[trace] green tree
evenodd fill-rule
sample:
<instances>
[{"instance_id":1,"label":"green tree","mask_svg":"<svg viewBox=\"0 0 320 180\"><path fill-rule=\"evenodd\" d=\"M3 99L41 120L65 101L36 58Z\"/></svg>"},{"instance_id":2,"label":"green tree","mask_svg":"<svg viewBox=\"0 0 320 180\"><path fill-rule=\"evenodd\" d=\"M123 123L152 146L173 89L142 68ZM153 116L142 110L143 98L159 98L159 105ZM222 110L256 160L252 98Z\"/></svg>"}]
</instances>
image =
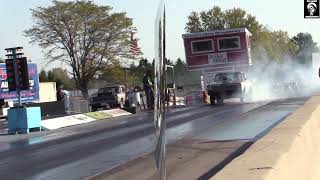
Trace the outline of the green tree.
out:
<instances>
[{"instance_id":1,"label":"green tree","mask_svg":"<svg viewBox=\"0 0 320 180\"><path fill-rule=\"evenodd\" d=\"M206 12L207 11L204 11L200 13L200 17L202 22L202 26L204 30L209 31L214 29L218 30L220 29L224 29L225 27L225 23L224 12L222 12L221 8L217 6L214 6L214 7Z\"/></svg>"},{"instance_id":2,"label":"green tree","mask_svg":"<svg viewBox=\"0 0 320 180\"><path fill-rule=\"evenodd\" d=\"M178 58L174 66L175 74L175 79L176 83L178 86L189 85L195 85L200 84L200 80L201 72L199 71L189 71L187 70L187 66L185 62L182 59Z\"/></svg>"},{"instance_id":3,"label":"green tree","mask_svg":"<svg viewBox=\"0 0 320 180\"><path fill-rule=\"evenodd\" d=\"M48 79L47 74L45 70L41 70L39 74L39 81L42 82L48 82Z\"/></svg>"},{"instance_id":4,"label":"green tree","mask_svg":"<svg viewBox=\"0 0 320 180\"><path fill-rule=\"evenodd\" d=\"M252 55L254 63L257 61L267 60L271 59L276 61L280 63L283 62L285 56L295 54L297 47L291 40L287 32L283 31L272 31L258 22L255 16L248 14L244 9L238 8L229 9L222 11L220 7L215 6L207 11L203 11L199 13L193 11L188 18L188 21L185 28L187 32L211 31L216 30L238 28L247 28L250 32L252 34L251 39Z\"/></svg>"},{"instance_id":5,"label":"green tree","mask_svg":"<svg viewBox=\"0 0 320 180\"><path fill-rule=\"evenodd\" d=\"M188 21L185 29L186 29L187 32L199 32L204 31L199 14L200 13L194 12L192 12L191 15L188 16Z\"/></svg>"},{"instance_id":6,"label":"green tree","mask_svg":"<svg viewBox=\"0 0 320 180\"><path fill-rule=\"evenodd\" d=\"M252 48L253 59L256 61L257 60L261 61L266 60L274 60L274 61L279 63L283 63L286 56L288 56L292 57L295 53L297 51L297 47L293 42L286 31L271 31L266 28L262 28L264 29L259 33L259 35L255 40L253 44L255 45Z\"/></svg>"},{"instance_id":7,"label":"green tree","mask_svg":"<svg viewBox=\"0 0 320 180\"><path fill-rule=\"evenodd\" d=\"M91 1L81 0L83 1L72 1L68 2L55 0L51 2L54 5L47 7L40 7L31 10L35 23L31 29L25 31L25 35L31 38L31 42L39 44L44 50L50 62L55 61L60 61L70 66L72 75L77 87L81 90L85 97L88 97L88 82L93 79L97 72L102 70L112 62L125 58L131 57L130 52L130 35L132 31L132 20L124 13L111 13L112 7L108 6L100 6L95 4Z\"/></svg>"},{"instance_id":8,"label":"green tree","mask_svg":"<svg viewBox=\"0 0 320 180\"><path fill-rule=\"evenodd\" d=\"M154 64L150 63L148 59L144 58L142 58L141 60L140 58L139 64L137 68L136 74L137 78L137 83L138 81L141 85L142 83L142 81L143 77L147 70L153 70Z\"/></svg>"},{"instance_id":9,"label":"green tree","mask_svg":"<svg viewBox=\"0 0 320 180\"><path fill-rule=\"evenodd\" d=\"M307 33L299 33L291 39L297 45L298 49L296 54L295 55L296 58L300 63L308 65L311 65L312 56L312 52L313 53L318 51L318 47L316 42L314 42L314 41L311 34Z\"/></svg>"},{"instance_id":10,"label":"green tree","mask_svg":"<svg viewBox=\"0 0 320 180\"><path fill-rule=\"evenodd\" d=\"M187 77L187 72L188 74L186 67L186 65L179 57L175 63L174 67L175 77L176 84L179 86L184 85L186 81Z\"/></svg>"},{"instance_id":11,"label":"green tree","mask_svg":"<svg viewBox=\"0 0 320 180\"><path fill-rule=\"evenodd\" d=\"M178 76L184 76L187 71L185 62L182 61L181 58L178 58L175 64L174 69L175 67L175 71L177 75Z\"/></svg>"},{"instance_id":12,"label":"green tree","mask_svg":"<svg viewBox=\"0 0 320 180\"><path fill-rule=\"evenodd\" d=\"M125 79L124 69L125 68L121 67L120 63L114 63L114 64L107 67L102 73L98 79L105 82L104 84L107 85L111 85L120 84L124 85Z\"/></svg>"},{"instance_id":13,"label":"green tree","mask_svg":"<svg viewBox=\"0 0 320 180\"><path fill-rule=\"evenodd\" d=\"M58 68L54 68L50 70L49 70L47 74L47 81L54 82L56 82L57 87L61 86L59 85L64 85L64 88L68 90L73 89L74 89L75 85L71 78L70 78L66 69Z\"/></svg>"},{"instance_id":14,"label":"green tree","mask_svg":"<svg viewBox=\"0 0 320 180\"><path fill-rule=\"evenodd\" d=\"M252 34L254 39L261 30L263 26L257 21L255 16L246 13L246 11L240 8L235 8L223 11L217 6L215 6L207 11L201 11L200 13L192 12L188 17L188 21L186 25L186 31L190 33L194 32L209 31L226 29L231 28L242 28L246 27Z\"/></svg>"},{"instance_id":15,"label":"green tree","mask_svg":"<svg viewBox=\"0 0 320 180\"><path fill-rule=\"evenodd\" d=\"M152 69L153 66L152 65L148 60L149 59L143 58L141 58L139 62L138 68L140 68L144 70L148 69Z\"/></svg>"}]
</instances>

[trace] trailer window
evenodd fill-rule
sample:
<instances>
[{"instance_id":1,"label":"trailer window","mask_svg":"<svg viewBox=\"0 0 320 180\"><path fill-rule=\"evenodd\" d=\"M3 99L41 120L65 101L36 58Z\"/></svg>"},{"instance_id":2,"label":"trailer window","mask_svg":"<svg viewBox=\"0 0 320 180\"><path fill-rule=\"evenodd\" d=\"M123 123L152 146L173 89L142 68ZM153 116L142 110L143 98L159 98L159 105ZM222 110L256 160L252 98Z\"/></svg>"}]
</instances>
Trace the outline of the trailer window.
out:
<instances>
[{"instance_id":1,"label":"trailer window","mask_svg":"<svg viewBox=\"0 0 320 180\"><path fill-rule=\"evenodd\" d=\"M219 51L232 50L236 49L240 49L241 48L240 45L240 39L237 35L237 37L231 37L218 39L218 47Z\"/></svg>"},{"instance_id":2,"label":"trailer window","mask_svg":"<svg viewBox=\"0 0 320 180\"><path fill-rule=\"evenodd\" d=\"M212 52L213 50L213 41L211 40L202 40L200 41L192 41L192 53L195 54L199 53Z\"/></svg>"}]
</instances>

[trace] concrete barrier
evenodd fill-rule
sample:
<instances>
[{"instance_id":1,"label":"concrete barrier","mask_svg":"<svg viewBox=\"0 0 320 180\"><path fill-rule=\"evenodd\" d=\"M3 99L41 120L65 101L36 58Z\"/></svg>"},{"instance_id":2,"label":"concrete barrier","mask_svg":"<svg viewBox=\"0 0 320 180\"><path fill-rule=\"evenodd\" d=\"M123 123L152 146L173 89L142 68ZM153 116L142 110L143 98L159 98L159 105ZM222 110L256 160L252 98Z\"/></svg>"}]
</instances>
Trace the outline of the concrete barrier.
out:
<instances>
[{"instance_id":1,"label":"concrete barrier","mask_svg":"<svg viewBox=\"0 0 320 180\"><path fill-rule=\"evenodd\" d=\"M265 136L254 144L242 155L235 159L213 177L210 179L217 180L320 180L320 96L314 96L308 100L305 104L294 113L289 116Z\"/></svg>"}]
</instances>

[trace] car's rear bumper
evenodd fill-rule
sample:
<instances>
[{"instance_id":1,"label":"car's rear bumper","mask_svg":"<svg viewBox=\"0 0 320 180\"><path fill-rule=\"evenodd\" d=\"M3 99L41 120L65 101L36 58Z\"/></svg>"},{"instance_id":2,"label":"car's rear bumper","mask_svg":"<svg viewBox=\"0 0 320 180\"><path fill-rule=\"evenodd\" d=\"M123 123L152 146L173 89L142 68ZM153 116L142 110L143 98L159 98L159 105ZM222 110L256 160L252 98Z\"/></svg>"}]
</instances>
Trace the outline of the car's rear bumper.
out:
<instances>
[{"instance_id":1,"label":"car's rear bumper","mask_svg":"<svg viewBox=\"0 0 320 180\"><path fill-rule=\"evenodd\" d=\"M220 85L212 85L208 86L208 93L209 95L218 96L222 96L226 98L239 97L243 96L242 95L242 91L241 84L222 84Z\"/></svg>"}]
</instances>

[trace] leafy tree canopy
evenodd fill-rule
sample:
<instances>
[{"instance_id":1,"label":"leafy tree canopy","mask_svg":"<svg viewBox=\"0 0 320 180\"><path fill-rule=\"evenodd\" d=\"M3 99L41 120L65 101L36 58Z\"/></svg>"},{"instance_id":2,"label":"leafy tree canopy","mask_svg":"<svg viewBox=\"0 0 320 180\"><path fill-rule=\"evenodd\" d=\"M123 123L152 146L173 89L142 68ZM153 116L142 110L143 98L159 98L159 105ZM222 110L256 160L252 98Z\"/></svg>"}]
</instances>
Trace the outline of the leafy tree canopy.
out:
<instances>
[{"instance_id":1,"label":"leafy tree canopy","mask_svg":"<svg viewBox=\"0 0 320 180\"><path fill-rule=\"evenodd\" d=\"M81 0L83 1L59 1L55 0L51 2L54 5L47 7L40 7L31 10L35 24L29 29L25 31L25 35L31 38L31 42L39 44L43 48L46 55L50 60L50 62L59 61L64 63L71 67L71 73L75 81L77 86L85 96L88 96L88 82L93 79L97 72L104 69L113 61L118 61L123 58L131 58L130 47L130 35L133 29L132 24L132 19L127 17L126 13L111 13L112 7L96 5L91 1Z\"/></svg>"},{"instance_id":2,"label":"leafy tree canopy","mask_svg":"<svg viewBox=\"0 0 320 180\"><path fill-rule=\"evenodd\" d=\"M283 62L287 55L294 55L297 51L297 46L291 39L286 31L272 31L268 28L260 23L258 21L255 16L248 13L244 10L240 8L236 8L228 9L223 11L220 7L214 6L213 8L206 11L196 12L192 12L188 17L188 21L185 28L187 32L196 32L218 30L236 28L247 28L250 32L252 34L251 38L252 52L254 62L265 59L270 59L279 62Z\"/></svg>"}]
</instances>

